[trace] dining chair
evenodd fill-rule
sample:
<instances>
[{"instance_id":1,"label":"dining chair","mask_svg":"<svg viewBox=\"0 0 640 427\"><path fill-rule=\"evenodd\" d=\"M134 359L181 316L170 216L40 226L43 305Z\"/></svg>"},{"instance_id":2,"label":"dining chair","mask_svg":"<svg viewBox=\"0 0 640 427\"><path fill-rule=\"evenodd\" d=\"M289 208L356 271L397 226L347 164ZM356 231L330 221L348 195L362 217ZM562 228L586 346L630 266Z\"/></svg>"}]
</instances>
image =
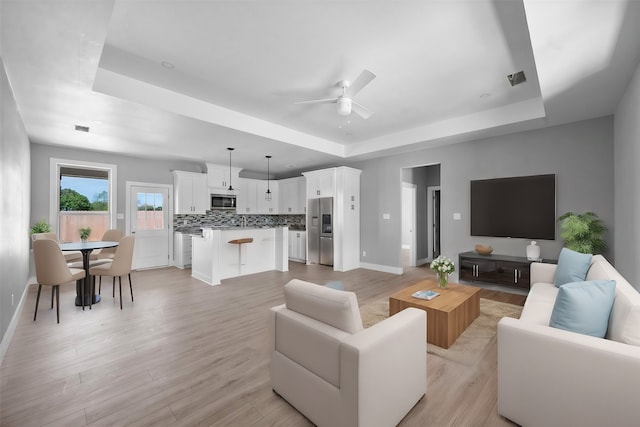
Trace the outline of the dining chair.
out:
<instances>
[{"instance_id":1,"label":"dining chair","mask_svg":"<svg viewBox=\"0 0 640 427\"><path fill-rule=\"evenodd\" d=\"M119 240L119 244L116 249L113 260L110 262L90 267L89 273L92 277L92 287L95 288L95 276L101 276L113 277L113 287L112 292L114 298L115 296L115 280L117 276L119 280L120 308L122 309L122 291L121 280L123 275L128 275L132 302L134 301L131 277L131 270L135 238L133 235L123 237Z\"/></svg>"},{"instance_id":2,"label":"dining chair","mask_svg":"<svg viewBox=\"0 0 640 427\"><path fill-rule=\"evenodd\" d=\"M107 259L113 259L116 250L116 246L111 248L107 248L101 249L94 251L90 254L90 261L93 261ZM122 237L122 232L118 229L107 229L104 233L101 239L103 241L111 241L118 242Z\"/></svg>"},{"instance_id":3,"label":"dining chair","mask_svg":"<svg viewBox=\"0 0 640 427\"><path fill-rule=\"evenodd\" d=\"M36 320L41 289L43 285L52 287L52 295L51 308L53 308L53 295L56 294L56 309L57 323L60 323L59 318L59 285L81 280L85 278L85 273L84 269L69 268L57 242L51 239L38 239L33 241L33 247L36 275L38 287L34 317L34 323ZM84 286L80 286L81 292L82 307L84 311Z\"/></svg>"},{"instance_id":4,"label":"dining chair","mask_svg":"<svg viewBox=\"0 0 640 427\"><path fill-rule=\"evenodd\" d=\"M32 241L44 239L51 240L55 241L56 243L60 243L58 237L56 233L47 233L36 233L32 234ZM82 262L82 253L79 251L69 251L63 254L63 255L67 263L71 263L79 261Z\"/></svg>"}]
</instances>

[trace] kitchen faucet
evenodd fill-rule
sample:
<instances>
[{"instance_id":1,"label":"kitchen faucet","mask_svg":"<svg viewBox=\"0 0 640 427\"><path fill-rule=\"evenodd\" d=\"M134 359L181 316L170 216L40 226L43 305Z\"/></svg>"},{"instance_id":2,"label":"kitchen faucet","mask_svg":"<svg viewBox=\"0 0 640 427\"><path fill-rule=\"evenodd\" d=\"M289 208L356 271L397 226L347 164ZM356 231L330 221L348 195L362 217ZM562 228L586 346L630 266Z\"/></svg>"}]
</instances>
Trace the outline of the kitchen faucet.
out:
<instances>
[{"instance_id":1,"label":"kitchen faucet","mask_svg":"<svg viewBox=\"0 0 640 427\"><path fill-rule=\"evenodd\" d=\"M242 227L246 227L246 216L243 215L242 218Z\"/></svg>"}]
</instances>

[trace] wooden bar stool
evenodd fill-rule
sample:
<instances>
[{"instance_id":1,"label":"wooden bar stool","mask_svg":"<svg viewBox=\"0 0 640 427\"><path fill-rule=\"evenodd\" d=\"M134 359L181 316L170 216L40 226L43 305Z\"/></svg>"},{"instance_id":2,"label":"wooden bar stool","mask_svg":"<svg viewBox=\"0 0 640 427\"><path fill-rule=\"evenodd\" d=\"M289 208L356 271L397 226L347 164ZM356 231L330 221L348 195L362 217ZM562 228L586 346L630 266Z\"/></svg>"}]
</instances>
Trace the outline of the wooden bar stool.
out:
<instances>
[{"instance_id":1,"label":"wooden bar stool","mask_svg":"<svg viewBox=\"0 0 640 427\"><path fill-rule=\"evenodd\" d=\"M239 263L238 272L239 276L241 273L241 269L242 261L241 263L242 254L241 250L242 246L242 244L251 243L253 242L253 238L240 238L238 239L234 239L227 242L230 244L234 244L238 245L238 259Z\"/></svg>"}]
</instances>

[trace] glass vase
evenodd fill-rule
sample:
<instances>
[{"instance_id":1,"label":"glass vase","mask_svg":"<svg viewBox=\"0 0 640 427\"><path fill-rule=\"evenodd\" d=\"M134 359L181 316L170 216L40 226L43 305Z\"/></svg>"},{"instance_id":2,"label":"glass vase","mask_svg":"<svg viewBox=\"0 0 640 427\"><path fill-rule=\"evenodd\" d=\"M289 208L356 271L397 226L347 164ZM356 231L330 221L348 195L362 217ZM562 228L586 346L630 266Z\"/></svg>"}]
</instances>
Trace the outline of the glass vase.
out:
<instances>
[{"instance_id":1,"label":"glass vase","mask_svg":"<svg viewBox=\"0 0 640 427\"><path fill-rule=\"evenodd\" d=\"M438 284L439 288L444 289L447 287L448 281L448 274L444 273L438 273Z\"/></svg>"}]
</instances>

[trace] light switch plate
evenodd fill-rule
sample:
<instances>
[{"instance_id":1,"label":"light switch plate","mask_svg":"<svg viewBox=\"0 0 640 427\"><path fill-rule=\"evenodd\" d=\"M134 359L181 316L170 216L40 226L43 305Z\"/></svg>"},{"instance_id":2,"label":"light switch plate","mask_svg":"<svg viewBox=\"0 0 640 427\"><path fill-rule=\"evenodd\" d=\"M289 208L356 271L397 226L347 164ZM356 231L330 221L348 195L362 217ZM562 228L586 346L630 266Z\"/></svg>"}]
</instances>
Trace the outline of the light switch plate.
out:
<instances>
[{"instance_id":1,"label":"light switch plate","mask_svg":"<svg viewBox=\"0 0 640 427\"><path fill-rule=\"evenodd\" d=\"M454 213L453 215L453 219L456 220L461 220L461 213Z\"/></svg>"},{"instance_id":2,"label":"light switch plate","mask_svg":"<svg viewBox=\"0 0 640 427\"><path fill-rule=\"evenodd\" d=\"M383 219L385 220L389 220L390 218L390 214L388 213L383 213Z\"/></svg>"}]
</instances>

